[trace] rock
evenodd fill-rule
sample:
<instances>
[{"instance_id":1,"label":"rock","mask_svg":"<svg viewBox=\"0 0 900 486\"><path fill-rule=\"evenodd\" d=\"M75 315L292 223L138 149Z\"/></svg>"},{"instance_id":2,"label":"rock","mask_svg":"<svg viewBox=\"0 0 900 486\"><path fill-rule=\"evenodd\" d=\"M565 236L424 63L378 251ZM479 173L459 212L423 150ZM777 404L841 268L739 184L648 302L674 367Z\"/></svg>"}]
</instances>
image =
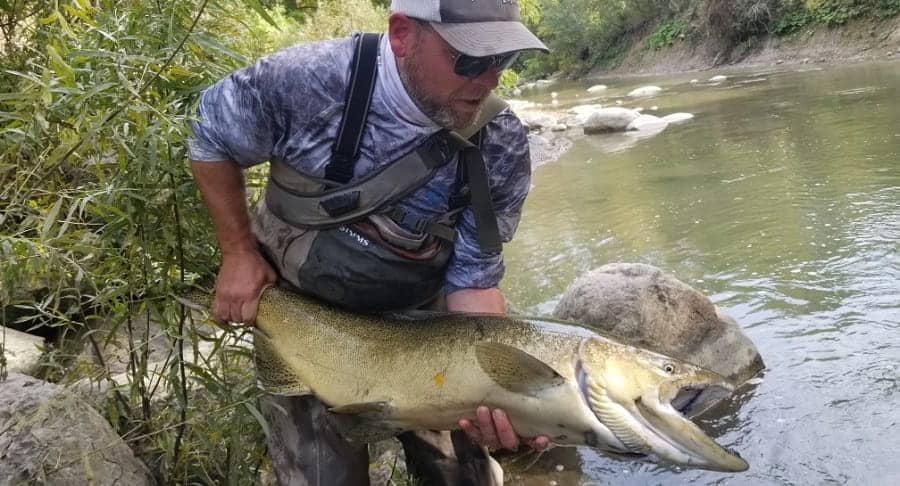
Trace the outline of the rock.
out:
<instances>
[{"instance_id":1,"label":"rock","mask_svg":"<svg viewBox=\"0 0 900 486\"><path fill-rule=\"evenodd\" d=\"M543 113L526 113L520 116L522 122L526 125L529 130L538 130L547 127L551 127L557 124L557 120L553 117Z\"/></svg>"},{"instance_id":2,"label":"rock","mask_svg":"<svg viewBox=\"0 0 900 486\"><path fill-rule=\"evenodd\" d=\"M723 75L717 75L709 79L709 82L714 83L719 83L724 81L727 80L727 76Z\"/></svg>"},{"instance_id":3,"label":"rock","mask_svg":"<svg viewBox=\"0 0 900 486\"><path fill-rule=\"evenodd\" d=\"M568 137L555 135L547 136L531 132L528 136L530 153L531 153L532 169L554 161L571 148L572 142Z\"/></svg>"},{"instance_id":4,"label":"rock","mask_svg":"<svg viewBox=\"0 0 900 486\"><path fill-rule=\"evenodd\" d=\"M587 91L589 93L594 93L601 92L607 90L607 86L606 85L598 84L599 85L594 85L588 88Z\"/></svg>"},{"instance_id":5,"label":"rock","mask_svg":"<svg viewBox=\"0 0 900 486\"><path fill-rule=\"evenodd\" d=\"M690 113L678 112L662 117L662 120L669 124L679 123L693 119L694 115Z\"/></svg>"},{"instance_id":6,"label":"rock","mask_svg":"<svg viewBox=\"0 0 900 486\"><path fill-rule=\"evenodd\" d=\"M601 104L586 104L584 105L577 105L573 107L568 110L569 113L575 115L575 119L577 120L578 124L583 124L590 116L592 114L602 109L603 108Z\"/></svg>"},{"instance_id":7,"label":"rock","mask_svg":"<svg viewBox=\"0 0 900 486\"><path fill-rule=\"evenodd\" d=\"M662 91L662 88L655 86L646 86L637 88L629 92L627 96L634 97L651 97L656 95Z\"/></svg>"},{"instance_id":8,"label":"rock","mask_svg":"<svg viewBox=\"0 0 900 486\"><path fill-rule=\"evenodd\" d=\"M1 351L7 362L7 370L11 372L26 374L30 374L35 371L43 353L44 342L43 338L8 328L0 327L0 333L5 334L5 343ZM4 343L0 338L0 344Z\"/></svg>"},{"instance_id":9,"label":"rock","mask_svg":"<svg viewBox=\"0 0 900 486\"><path fill-rule=\"evenodd\" d=\"M731 380L736 386L745 383L765 367L758 350L733 319L721 312L705 295L655 267L636 263L614 263L597 268L577 279L566 291L554 312L555 317L576 321L599 329L632 344L646 347L715 371Z\"/></svg>"},{"instance_id":10,"label":"rock","mask_svg":"<svg viewBox=\"0 0 900 486\"><path fill-rule=\"evenodd\" d=\"M652 130L657 130L664 127L668 124L661 118L653 115L644 115L642 114L627 125L626 130L629 131Z\"/></svg>"},{"instance_id":11,"label":"rock","mask_svg":"<svg viewBox=\"0 0 900 486\"><path fill-rule=\"evenodd\" d=\"M12 372L8 380L0 385L0 484L85 485L101 486L124 485L151 485L156 484L146 467L100 414L65 388Z\"/></svg>"},{"instance_id":12,"label":"rock","mask_svg":"<svg viewBox=\"0 0 900 486\"><path fill-rule=\"evenodd\" d=\"M566 124L559 123L551 127L551 131L554 132L563 132L567 130L568 128Z\"/></svg>"},{"instance_id":13,"label":"rock","mask_svg":"<svg viewBox=\"0 0 900 486\"><path fill-rule=\"evenodd\" d=\"M585 134L591 134L621 131L625 131L628 125L640 115L637 111L625 108L615 107L611 107L598 110L590 115L585 122L583 130Z\"/></svg>"},{"instance_id":14,"label":"rock","mask_svg":"<svg viewBox=\"0 0 900 486\"><path fill-rule=\"evenodd\" d=\"M783 60L779 59L780 60L776 60L775 64L778 65L783 64L784 62Z\"/></svg>"}]
</instances>

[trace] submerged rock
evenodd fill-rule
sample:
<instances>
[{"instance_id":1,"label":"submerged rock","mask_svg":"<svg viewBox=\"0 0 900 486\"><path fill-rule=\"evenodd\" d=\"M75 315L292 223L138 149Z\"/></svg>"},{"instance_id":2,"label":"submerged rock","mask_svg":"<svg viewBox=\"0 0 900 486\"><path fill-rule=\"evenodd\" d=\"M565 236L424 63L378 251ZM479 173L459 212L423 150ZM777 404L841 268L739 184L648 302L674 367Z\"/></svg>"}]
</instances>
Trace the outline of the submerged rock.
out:
<instances>
[{"instance_id":1,"label":"submerged rock","mask_svg":"<svg viewBox=\"0 0 900 486\"><path fill-rule=\"evenodd\" d=\"M680 123L693 119L694 115L690 113L678 112L662 117L662 120L669 124Z\"/></svg>"},{"instance_id":2,"label":"submerged rock","mask_svg":"<svg viewBox=\"0 0 900 486\"><path fill-rule=\"evenodd\" d=\"M611 132L624 131L630 123L640 116L639 112L631 109L616 107L611 107L607 108L602 108L592 113L585 122L583 129L585 134L606 133Z\"/></svg>"},{"instance_id":3,"label":"submerged rock","mask_svg":"<svg viewBox=\"0 0 900 486\"><path fill-rule=\"evenodd\" d=\"M629 92L627 96L634 97L649 97L657 95L658 93L662 91L662 88L655 86L645 86L643 87L637 88Z\"/></svg>"},{"instance_id":4,"label":"submerged rock","mask_svg":"<svg viewBox=\"0 0 900 486\"><path fill-rule=\"evenodd\" d=\"M702 293L653 266L635 263L615 263L602 266L580 277L566 291L554 312L555 317L576 321L597 328L630 344L645 347L712 370L728 378L737 386L757 375L765 366L757 349L733 319L723 313Z\"/></svg>"},{"instance_id":5,"label":"submerged rock","mask_svg":"<svg viewBox=\"0 0 900 486\"><path fill-rule=\"evenodd\" d=\"M16 373L11 373L7 381L0 383L0 484L84 485L103 486L123 485L138 486L156 484L147 468L99 413L64 388Z\"/></svg>"},{"instance_id":6,"label":"submerged rock","mask_svg":"<svg viewBox=\"0 0 900 486\"><path fill-rule=\"evenodd\" d=\"M668 123L663 119L653 115L646 115L642 114L627 125L626 130L628 131L653 130L664 129Z\"/></svg>"},{"instance_id":7,"label":"submerged rock","mask_svg":"<svg viewBox=\"0 0 900 486\"><path fill-rule=\"evenodd\" d=\"M709 82L714 83L719 83L724 81L727 80L727 76L723 75L717 75L709 79Z\"/></svg>"},{"instance_id":8,"label":"submerged rock","mask_svg":"<svg viewBox=\"0 0 900 486\"><path fill-rule=\"evenodd\" d=\"M606 85L598 84L599 85L594 85L588 88L587 91L589 93L594 93L601 92L607 90L607 86Z\"/></svg>"}]
</instances>

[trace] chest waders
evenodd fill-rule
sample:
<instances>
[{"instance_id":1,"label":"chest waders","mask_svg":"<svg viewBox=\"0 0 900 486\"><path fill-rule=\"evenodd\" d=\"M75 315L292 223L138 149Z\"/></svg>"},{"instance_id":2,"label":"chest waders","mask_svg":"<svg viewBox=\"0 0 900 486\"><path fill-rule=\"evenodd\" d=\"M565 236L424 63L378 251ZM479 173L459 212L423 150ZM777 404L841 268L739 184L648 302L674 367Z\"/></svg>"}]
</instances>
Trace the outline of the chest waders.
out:
<instances>
[{"instance_id":1,"label":"chest waders","mask_svg":"<svg viewBox=\"0 0 900 486\"><path fill-rule=\"evenodd\" d=\"M501 241L491 198L486 169L478 145L480 130L508 105L493 95L489 97L478 120L466 129L458 131L443 130L430 137L421 145L371 174L350 183L376 79L379 34L357 34L344 112L330 163L326 167L324 179L305 176L281 161L272 161L265 195L255 208L254 231L266 254L284 280L301 291L348 308L367 311L397 310L421 307L438 297L443 287L446 268L453 251L455 224L460 212L470 205L473 209L481 248L488 252L501 252ZM424 220L401 209L397 202L426 184L437 170L458 157L460 165L446 214Z\"/></svg>"}]
</instances>

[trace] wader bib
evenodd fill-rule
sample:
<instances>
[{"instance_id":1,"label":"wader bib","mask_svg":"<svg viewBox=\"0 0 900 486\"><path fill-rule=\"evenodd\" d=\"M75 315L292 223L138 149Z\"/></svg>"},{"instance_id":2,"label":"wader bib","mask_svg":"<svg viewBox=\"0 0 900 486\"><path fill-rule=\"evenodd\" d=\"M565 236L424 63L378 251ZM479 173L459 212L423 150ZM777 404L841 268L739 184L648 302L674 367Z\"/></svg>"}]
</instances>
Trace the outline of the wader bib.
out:
<instances>
[{"instance_id":1,"label":"wader bib","mask_svg":"<svg viewBox=\"0 0 900 486\"><path fill-rule=\"evenodd\" d=\"M460 212L470 205L474 209L479 245L487 252L501 252L501 242L490 194L486 170L478 145L480 130L507 105L491 94L478 120L466 129L458 132L443 130L430 137L420 146L360 180L350 183L376 79L379 34L356 34L350 81L340 127L324 179L305 176L281 161L272 161L265 195L256 206L253 229L266 255L284 280L301 291L347 308L371 312L422 307L439 296L443 286L446 267L452 254L456 220ZM446 214L430 219L420 218L401 209L396 203L428 182L438 169L457 157L461 166Z\"/></svg>"}]
</instances>

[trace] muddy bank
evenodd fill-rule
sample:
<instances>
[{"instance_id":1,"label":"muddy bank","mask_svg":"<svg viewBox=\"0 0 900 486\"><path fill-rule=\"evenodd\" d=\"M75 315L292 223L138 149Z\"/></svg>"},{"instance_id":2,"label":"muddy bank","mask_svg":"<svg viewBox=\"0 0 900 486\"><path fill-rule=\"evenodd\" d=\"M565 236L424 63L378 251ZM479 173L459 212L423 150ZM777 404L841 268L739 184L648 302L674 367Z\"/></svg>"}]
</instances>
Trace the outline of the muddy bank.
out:
<instances>
[{"instance_id":1,"label":"muddy bank","mask_svg":"<svg viewBox=\"0 0 900 486\"><path fill-rule=\"evenodd\" d=\"M900 60L900 16L881 21L869 20L854 21L842 26L831 28L819 25L807 28L787 36L771 36L753 39L727 51L719 50L712 41L697 42L689 40L683 40L670 47L656 50L646 48L643 39L637 40L619 65L611 70L594 70L589 76L646 74L650 75L721 68L729 66L745 66L818 63L827 64L870 61L875 60Z\"/></svg>"}]
</instances>

